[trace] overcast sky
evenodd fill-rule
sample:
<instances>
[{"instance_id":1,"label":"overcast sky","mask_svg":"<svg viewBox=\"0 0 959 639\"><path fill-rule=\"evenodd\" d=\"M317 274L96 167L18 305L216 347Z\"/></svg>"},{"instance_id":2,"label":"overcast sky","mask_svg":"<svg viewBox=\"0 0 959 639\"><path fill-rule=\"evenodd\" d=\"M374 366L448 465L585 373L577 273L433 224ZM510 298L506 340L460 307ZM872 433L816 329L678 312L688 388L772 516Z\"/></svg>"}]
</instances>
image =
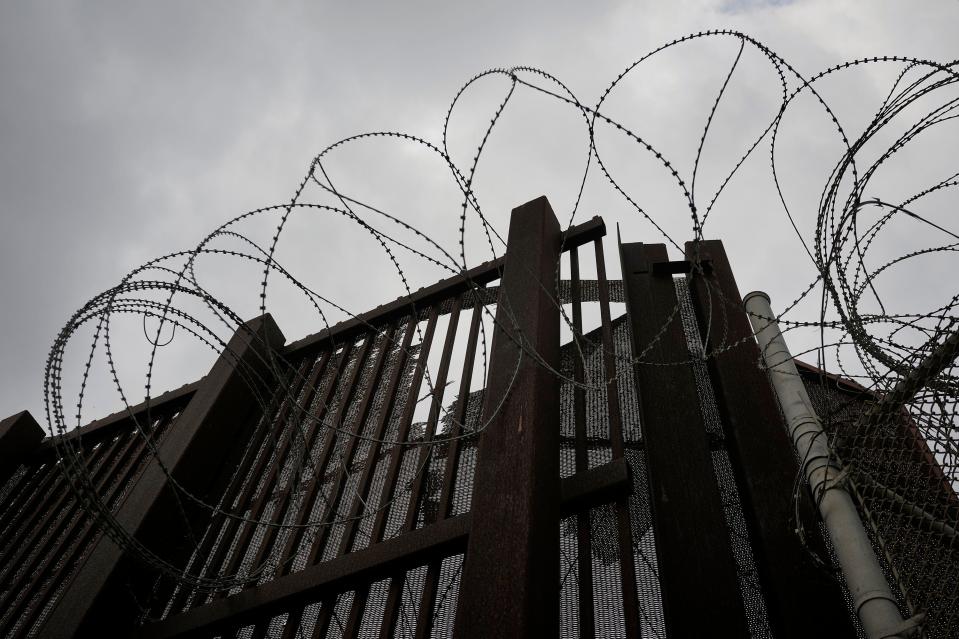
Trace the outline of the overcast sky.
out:
<instances>
[{"instance_id":1,"label":"overcast sky","mask_svg":"<svg viewBox=\"0 0 959 639\"><path fill-rule=\"evenodd\" d=\"M398 129L438 142L446 110L460 85L487 67L534 66L551 72L591 106L626 64L675 37L712 28L740 29L768 45L806 75L856 57L899 54L948 62L959 57L959 0L921 2L747 1L382 3L206 2L127 3L7 2L0 9L0 361L0 417L28 408L42 422L43 365L55 335L78 307L150 258L193 246L218 225L252 208L288 202L316 153L341 138L365 131ZM586 155L582 116L529 91L519 92L490 143L475 185L485 211L502 232L509 208L545 193L563 223L567 222ZM609 99L610 114L664 148L687 175L712 101L739 47L733 40L671 52ZM767 289L782 306L815 276L770 187L767 150L762 150L718 209L705 234L725 240L742 289ZM387 141L346 148L328 161L339 185L404 217L455 254L459 201L446 167L420 150ZM357 240L337 221L312 219L293 229L288 262L308 284L360 312L403 292L395 275L368 239ZM710 167L728 167L772 117L780 89L767 61L747 51L703 156ZM798 108L784 141L787 191L811 234L820 190L841 149L820 112ZM601 138L616 173L679 243L690 238L688 213L665 178L645 164L635 146ZM464 166L506 85L502 78L476 88L451 121L451 152ZM663 241L596 173L577 220L601 213L610 225L620 222L627 241ZM864 127L893 75L865 70L831 83L842 115ZM243 273L247 287L232 291L233 265L211 264L208 279L249 302L238 310L255 314L257 273ZM924 159L940 178L955 171L956 128ZM319 329L289 309L272 308L289 340ZM189 380L188 367L163 370L156 393ZM414 289L440 277L414 260L407 265ZM725 173L717 168L696 178L706 198ZM90 420L118 407L104 396L86 408ZM126 340L143 342L142 329L131 323ZM956 293L950 278L936 300Z\"/></svg>"}]
</instances>

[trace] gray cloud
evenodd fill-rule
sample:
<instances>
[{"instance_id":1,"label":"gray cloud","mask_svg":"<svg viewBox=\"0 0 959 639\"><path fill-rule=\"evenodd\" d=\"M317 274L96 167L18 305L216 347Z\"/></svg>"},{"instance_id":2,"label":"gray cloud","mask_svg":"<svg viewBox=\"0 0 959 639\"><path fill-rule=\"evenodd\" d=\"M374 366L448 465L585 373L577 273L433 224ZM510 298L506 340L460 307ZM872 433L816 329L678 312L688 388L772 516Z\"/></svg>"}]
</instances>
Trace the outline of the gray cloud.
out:
<instances>
[{"instance_id":1,"label":"gray cloud","mask_svg":"<svg viewBox=\"0 0 959 639\"><path fill-rule=\"evenodd\" d=\"M764 41L807 73L853 58L888 53L944 60L954 59L959 2L934 3L760 2L602 3L473 3L464 9L448 3L318 4L231 3L99 4L6 4L0 11L0 221L0 290L2 294L0 416L27 408L40 418L43 363L55 334L76 308L144 260L193 245L224 220L259 206L287 201L316 153L331 142L362 130L399 129L436 139L450 98L467 78L486 67L531 64L556 74L590 105L626 64L673 37L718 26L740 29ZM579 116L528 93L519 96L491 144L476 185L488 213L501 221L510 207L545 192L561 215L567 213L585 155ZM710 102L735 51L683 51L658 63L609 104L619 118L673 150L686 171ZM812 272L777 206L763 155L730 192L709 233L728 241L743 287L768 288L784 302L798 294ZM403 212L405 218L453 243L458 203L444 167L413 152L373 145L337 155L331 170L351 188ZM288 245L291 263L306 280L362 311L369 301L395 297L401 292L378 257L353 252L352 269L328 270L349 233L329 220L310 225ZM729 162L777 97L760 60L745 61L709 150L717 164ZM796 122L787 191L808 204L799 217L811 230L818 191L839 150L821 121ZM636 151L601 136L619 173L680 242L688 237L688 218L672 192L661 194L663 176L645 171ZM635 239L653 240L652 230L597 178L589 187L583 215L601 213ZM466 156L488 115L484 107L504 85L493 80L467 99L454 133L454 150ZM838 102L850 110L881 98L881 79L866 71L836 89ZM86 414L90 419L117 407L107 385ZM775 240L763 251L751 249L749 227L761 227ZM171 386L204 362L168 368L165 380ZM415 287L435 279L428 268L409 264ZM289 319L288 337L297 338L309 329ZM229 287L230 271L211 274L216 286ZM717 183L719 171L703 171L703 187Z\"/></svg>"}]
</instances>

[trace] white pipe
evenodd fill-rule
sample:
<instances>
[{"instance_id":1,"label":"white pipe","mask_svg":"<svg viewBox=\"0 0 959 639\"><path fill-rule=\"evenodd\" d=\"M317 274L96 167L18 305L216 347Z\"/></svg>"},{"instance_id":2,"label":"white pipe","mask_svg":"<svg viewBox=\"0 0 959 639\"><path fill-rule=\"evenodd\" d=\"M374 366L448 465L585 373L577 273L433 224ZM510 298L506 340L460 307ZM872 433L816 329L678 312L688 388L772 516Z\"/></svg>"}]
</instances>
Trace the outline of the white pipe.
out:
<instances>
[{"instance_id":1,"label":"white pipe","mask_svg":"<svg viewBox=\"0 0 959 639\"><path fill-rule=\"evenodd\" d=\"M839 469L831 461L827 439L781 333L767 295L761 292L752 292L745 297L744 304L758 341L769 376L781 406L792 440L802 464L802 468L830 537L857 614L869 639L903 639L911 634L917 620L904 620L883 573L853 501L842 482Z\"/></svg>"}]
</instances>

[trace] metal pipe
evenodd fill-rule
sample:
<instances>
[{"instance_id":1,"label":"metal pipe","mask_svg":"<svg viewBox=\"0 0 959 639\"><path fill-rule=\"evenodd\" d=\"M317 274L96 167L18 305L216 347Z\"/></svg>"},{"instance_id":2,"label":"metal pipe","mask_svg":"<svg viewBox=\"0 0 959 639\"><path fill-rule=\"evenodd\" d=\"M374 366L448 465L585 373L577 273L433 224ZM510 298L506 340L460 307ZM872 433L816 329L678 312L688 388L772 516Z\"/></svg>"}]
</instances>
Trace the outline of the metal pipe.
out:
<instances>
[{"instance_id":1,"label":"metal pipe","mask_svg":"<svg viewBox=\"0 0 959 639\"><path fill-rule=\"evenodd\" d=\"M841 469L833 463L825 434L783 338L767 295L761 292L752 292L745 296L744 304L756 335L769 376L783 411L789 432L799 457L802 468L830 537L857 614L869 639L902 639L910 635L915 624L913 620L906 621L900 614L896 600L886 580L852 498L843 485Z\"/></svg>"}]
</instances>

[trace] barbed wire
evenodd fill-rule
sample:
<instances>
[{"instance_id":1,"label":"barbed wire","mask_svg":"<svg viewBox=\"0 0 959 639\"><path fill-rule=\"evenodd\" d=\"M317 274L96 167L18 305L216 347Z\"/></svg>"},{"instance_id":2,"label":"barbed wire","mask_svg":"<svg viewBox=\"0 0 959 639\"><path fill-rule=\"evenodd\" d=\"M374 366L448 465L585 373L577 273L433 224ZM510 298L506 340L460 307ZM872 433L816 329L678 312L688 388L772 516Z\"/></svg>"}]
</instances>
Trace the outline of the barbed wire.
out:
<instances>
[{"instance_id":1,"label":"barbed wire","mask_svg":"<svg viewBox=\"0 0 959 639\"><path fill-rule=\"evenodd\" d=\"M306 426L387 446L423 446L420 438L373 437L333 417L330 403L311 404L302 391L312 370L246 327L239 311L204 285L205 277L215 282L237 260L262 270L253 287L261 315L271 308L277 281L291 287L313 312L316 327L331 332L328 314L334 311L362 323L384 348L417 358L416 344L423 342L420 307L409 305L416 342L404 348L403 331L385 331L302 281L281 261L280 242L294 216L338 216L370 236L395 272L406 296L414 295L400 256L407 256L457 276L469 269L467 227L482 229L482 242L495 259L505 251L505 238L484 210L474 183L489 143L518 94L538 94L582 116L585 141L582 176L571 206L560 213L569 228L580 218L585 188L596 171L630 214L644 220L663 240L682 250L663 217L640 203L615 176L598 143L597 131L611 134L657 164L689 218L688 231L694 242L688 278L703 278L711 304L723 308L721 325L703 327L718 333L720 347L702 353L701 358L719 357L745 343L727 338L726 313L742 312L705 277L699 252L705 226L728 187L764 145L768 148L769 176L784 215L809 259L808 283L776 319L786 331L817 330L819 344L810 350L820 368L833 367L877 398L867 415L829 431L834 442L873 437L886 423L911 418L953 491L959 484L959 447L955 427L957 382L953 362L957 323L955 286L946 277L905 276L927 291L931 307L898 313L882 289L906 268L934 256L952 258L959 238L937 212L950 207L926 203L955 196L959 173L934 174L940 163L927 170L928 182L908 197L892 200L885 185L896 178L875 176L918 142L953 126L959 104L957 64L897 56L870 57L844 62L806 77L766 45L744 33L718 29L684 36L652 50L619 73L591 107L548 71L526 66L489 69L470 78L455 94L443 118L441 139L436 142L402 131L375 131L343 138L316 154L288 202L243 213L213 230L192 249L164 255L137 268L75 312L54 340L43 375L46 417L71 488L110 538L182 587L214 592L252 583L277 566L272 560L225 574L208 565L205 557L193 557L188 565L175 564L144 545L115 517L112 505L101 499L89 473L83 436L65 437L83 424L83 408L98 356L106 359L106 373L151 456L167 476L185 523L187 506L250 525L291 531L343 524L344 518L308 519L303 524L248 514L242 504L210 503L184 486L160 455L153 431L153 379L160 350L188 337L217 355L229 351L228 335L244 331L262 355L256 366L239 361L237 368L265 418L261 427L278 430L274 442L289 436L297 461L286 489L302 488L318 471ZM654 66L663 52L706 42L732 42L735 50L702 125L691 167L684 168L668 152L612 116L606 105L638 70ZM443 246L414 221L337 187L330 175L337 151L372 139L423 149L436 160L459 196L458 247ZM773 69L778 99L771 115L712 193L701 198L704 149L718 125L716 115L747 55L756 55ZM810 100L825 124L816 131L838 141L842 150L823 188L816 213L791 204L782 183L795 168L784 170L781 158L786 117L802 99ZM820 88L824 80L878 67L895 71L895 80L860 134L849 133L864 122L843 123ZM495 79L506 82L468 162L455 162L450 150L452 116L470 90ZM139 317L149 347L144 384L146 410L136 410L115 361L115 324L125 316ZM688 366L692 360L651 361L647 356L681 311L678 303L653 341L635 346L639 356L605 352L604 357L626 358L628 366ZM574 387L595 389L605 386L605 379L574 380L544 360L521 334L511 337L522 353L512 376L527 357ZM76 377L66 369L67 353L86 330L93 333ZM553 297L580 358L586 345L600 348L574 327L559 298ZM925 245L898 252L903 222L922 229ZM488 324L512 323L514 300L500 298L499 317L483 306ZM449 438L474 437L486 424L458 424ZM480 323L481 379L487 375L487 326ZM75 413L65 396L64 379L79 379ZM283 402L292 406L288 426L269 421ZM363 511L359 518L375 516L403 494L399 490L391 499ZM329 348L349 357L355 343L334 338ZM429 368L424 361L425 400L437 392ZM250 230L262 222L274 229L264 242ZM556 263L556 282L541 283L544 291L558 290L562 269ZM479 296L484 284L469 280L467 295ZM800 315L807 303L817 303L818 315ZM453 423L452 408L442 406L442 421ZM431 458L426 454L415 475L425 472ZM814 219L812 235L799 230ZM891 131L911 117L902 133Z\"/></svg>"}]
</instances>

